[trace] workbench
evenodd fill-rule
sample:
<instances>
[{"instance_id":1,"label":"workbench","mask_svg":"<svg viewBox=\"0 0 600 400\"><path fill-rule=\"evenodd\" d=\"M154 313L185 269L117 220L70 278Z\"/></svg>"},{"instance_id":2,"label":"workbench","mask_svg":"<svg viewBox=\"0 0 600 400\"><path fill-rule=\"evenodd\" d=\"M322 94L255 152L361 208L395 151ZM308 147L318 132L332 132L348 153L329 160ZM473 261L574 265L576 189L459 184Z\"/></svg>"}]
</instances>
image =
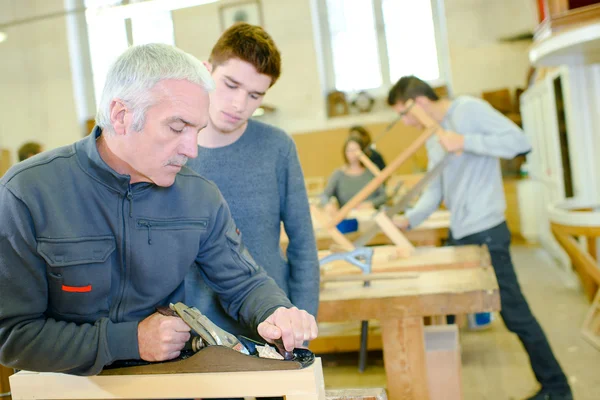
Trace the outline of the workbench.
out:
<instances>
[{"instance_id":1,"label":"workbench","mask_svg":"<svg viewBox=\"0 0 600 400\"><path fill-rule=\"evenodd\" d=\"M466 266L475 259L486 259L475 246L465 246L466 250L459 247L431 249L417 249L415 263L411 265L412 256L407 260L397 260L399 266L389 261L384 279L372 280L370 286L365 287L361 280L345 282L325 281L321 290L318 323L375 320L380 321L387 383L388 397L393 400L426 400L430 398L427 381L424 329L423 317L500 311L500 299L498 285L494 271L488 262L479 267L455 268L461 265ZM373 269L383 272L375 261ZM467 254L471 260L466 259L462 265L460 261ZM417 263L423 269L418 273Z\"/></svg>"},{"instance_id":2,"label":"workbench","mask_svg":"<svg viewBox=\"0 0 600 400\"><path fill-rule=\"evenodd\" d=\"M42 373L27 371L21 371L9 377L13 400L38 399L176 399L207 398L267 397L284 396L289 400L326 400L321 360L317 357L312 365L303 369L292 370L204 373L170 373L135 375L112 375L80 376L58 373Z\"/></svg>"}]
</instances>

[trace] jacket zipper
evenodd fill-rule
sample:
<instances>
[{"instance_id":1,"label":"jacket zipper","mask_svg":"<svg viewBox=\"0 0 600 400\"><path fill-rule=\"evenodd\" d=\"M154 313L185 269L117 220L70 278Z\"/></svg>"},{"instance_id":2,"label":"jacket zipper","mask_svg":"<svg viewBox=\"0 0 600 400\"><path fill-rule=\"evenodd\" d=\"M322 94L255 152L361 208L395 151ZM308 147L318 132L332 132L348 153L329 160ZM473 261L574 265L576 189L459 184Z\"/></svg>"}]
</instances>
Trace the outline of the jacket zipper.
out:
<instances>
[{"instance_id":1,"label":"jacket zipper","mask_svg":"<svg viewBox=\"0 0 600 400\"><path fill-rule=\"evenodd\" d=\"M133 216L133 195L131 189L131 184L129 184L129 185L126 196L129 202L129 217L132 218Z\"/></svg>"},{"instance_id":2,"label":"jacket zipper","mask_svg":"<svg viewBox=\"0 0 600 400\"><path fill-rule=\"evenodd\" d=\"M179 228L179 229L190 228L206 228L208 224L208 220L206 219L191 220L185 221L160 221L145 219L137 219L137 227L147 229L148 239L148 244L152 246L152 238L151 234L153 229L171 229L175 230Z\"/></svg>"},{"instance_id":3,"label":"jacket zipper","mask_svg":"<svg viewBox=\"0 0 600 400\"><path fill-rule=\"evenodd\" d=\"M114 318L115 322L119 322L121 318L120 314L122 302L126 288L126 280L127 267L126 263L127 259L127 250L128 222L125 211L125 207L127 202L129 203L129 218L133 217L132 211L133 205L133 196L130 183L124 197L123 196L122 208L123 234L122 247L123 251L122 260L122 267L120 273L120 284L119 295L115 307L115 313Z\"/></svg>"}]
</instances>

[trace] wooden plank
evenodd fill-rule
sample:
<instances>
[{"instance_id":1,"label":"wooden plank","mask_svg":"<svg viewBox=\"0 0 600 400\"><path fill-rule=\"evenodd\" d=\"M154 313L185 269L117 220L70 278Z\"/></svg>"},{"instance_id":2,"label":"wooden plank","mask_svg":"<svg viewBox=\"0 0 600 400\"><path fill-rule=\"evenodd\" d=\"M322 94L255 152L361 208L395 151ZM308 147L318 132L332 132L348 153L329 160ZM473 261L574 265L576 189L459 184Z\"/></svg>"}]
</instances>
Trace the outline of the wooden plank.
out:
<instances>
[{"instance_id":1,"label":"wooden plank","mask_svg":"<svg viewBox=\"0 0 600 400\"><path fill-rule=\"evenodd\" d=\"M374 164L368 156L361 151L359 151L359 159L362 164L375 176L378 176L381 172L377 165Z\"/></svg>"},{"instance_id":2,"label":"wooden plank","mask_svg":"<svg viewBox=\"0 0 600 400\"><path fill-rule=\"evenodd\" d=\"M407 258L397 258L395 254L396 250L395 246L382 246L374 247L372 273L407 272L419 272L449 269L467 269L491 265L487 248L473 245L467 246L454 246L431 248L416 248L413 254ZM362 274L361 270L346 261L341 260L329 263L322 268L324 276ZM327 249L318 252L319 260L331 254Z\"/></svg>"},{"instance_id":3,"label":"wooden plank","mask_svg":"<svg viewBox=\"0 0 600 400\"><path fill-rule=\"evenodd\" d=\"M418 279L420 274L413 272L391 272L387 273L383 272L366 274L337 275L321 275L321 283L334 282L347 282L358 281L362 282L380 280L408 279Z\"/></svg>"},{"instance_id":4,"label":"wooden plank","mask_svg":"<svg viewBox=\"0 0 600 400\"><path fill-rule=\"evenodd\" d=\"M206 398L258 396L265 397L284 396L288 398L307 400L325 400L325 394L321 362L318 357L313 365L302 370L220 373L196 373L178 374L94 376L86 377L55 373L41 373L22 371L10 377L13 400L38 399L159 399Z\"/></svg>"},{"instance_id":5,"label":"wooden plank","mask_svg":"<svg viewBox=\"0 0 600 400\"><path fill-rule=\"evenodd\" d=\"M385 345L383 350L387 381L387 388L390 395L390 399L423 400L429 399L429 394L427 382L427 376L426 361L424 356L425 352L423 325L423 319L419 317L411 317L402 319L391 319L382 321L382 335Z\"/></svg>"},{"instance_id":6,"label":"wooden plank","mask_svg":"<svg viewBox=\"0 0 600 400\"><path fill-rule=\"evenodd\" d=\"M386 392L384 388L360 388L358 389L348 389L326 390L326 396L327 400L387 400L387 396Z\"/></svg>"},{"instance_id":7,"label":"wooden plank","mask_svg":"<svg viewBox=\"0 0 600 400\"><path fill-rule=\"evenodd\" d=\"M374 220L379 226L387 237L395 244L397 248L397 252L398 256L402 258L406 258L413 254L415 250L414 246L412 245L394 224L390 218L384 212L380 212L376 214Z\"/></svg>"},{"instance_id":8,"label":"wooden plank","mask_svg":"<svg viewBox=\"0 0 600 400\"><path fill-rule=\"evenodd\" d=\"M395 318L418 316L461 314L496 311L500 310L499 292L496 277L492 267L421 272L417 279L406 279L373 281L369 287L365 287L359 282L326 283L320 294L320 303L318 317L318 322L341 322L361 320Z\"/></svg>"},{"instance_id":9,"label":"wooden plank","mask_svg":"<svg viewBox=\"0 0 600 400\"><path fill-rule=\"evenodd\" d=\"M340 248L346 251L352 251L356 247L338 230L336 226L328 226L328 217L323 211L316 207L311 207L311 215L318 221L320 225L326 227L327 232L329 236Z\"/></svg>"}]
</instances>

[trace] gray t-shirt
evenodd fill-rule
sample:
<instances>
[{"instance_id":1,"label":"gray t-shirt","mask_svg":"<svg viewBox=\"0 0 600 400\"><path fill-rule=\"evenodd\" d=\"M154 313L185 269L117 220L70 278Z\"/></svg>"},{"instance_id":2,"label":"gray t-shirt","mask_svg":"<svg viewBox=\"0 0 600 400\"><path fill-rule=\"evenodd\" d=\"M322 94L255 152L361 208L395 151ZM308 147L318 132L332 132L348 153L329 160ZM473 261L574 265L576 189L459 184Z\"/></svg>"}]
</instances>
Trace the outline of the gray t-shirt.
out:
<instances>
[{"instance_id":1,"label":"gray t-shirt","mask_svg":"<svg viewBox=\"0 0 600 400\"><path fill-rule=\"evenodd\" d=\"M375 177L370 171L366 170L360 175L348 175L341 169L337 169L330 177L321 197L321 203L324 204L328 202L331 197L335 197L341 208L349 201ZM376 189L366 200L372 202L375 207L379 207L386 202L387 198L384 185Z\"/></svg>"}]
</instances>

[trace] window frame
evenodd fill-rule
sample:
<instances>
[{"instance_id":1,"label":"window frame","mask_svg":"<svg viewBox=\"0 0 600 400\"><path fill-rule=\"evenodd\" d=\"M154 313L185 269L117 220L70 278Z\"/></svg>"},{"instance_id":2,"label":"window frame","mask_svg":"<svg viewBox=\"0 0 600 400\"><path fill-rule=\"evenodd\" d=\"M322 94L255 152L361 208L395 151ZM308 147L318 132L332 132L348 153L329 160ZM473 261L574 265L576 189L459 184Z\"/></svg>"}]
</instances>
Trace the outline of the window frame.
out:
<instances>
[{"instance_id":1,"label":"window frame","mask_svg":"<svg viewBox=\"0 0 600 400\"><path fill-rule=\"evenodd\" d=\"M451 79L449 54L446 31L447 33L443 0L430 0L434 24L434 31L440 74L440 79L426 81L433 87L446 86L448 93L451 94ZM377 98L387 97L388 91L396 82L392 82L390 78L390 68L383 13L383 0L371 0L373 8L379 58L379 68L381 75L382 84L379 88L363 89ZM322 65L324 82L323 87L325 94L336 90L332 44L329 26L329 11L325 0L316 0L318 23L320 33ZM347 94L355 94L362 90L345 92Z\"/></svg>"}]
</instances>

